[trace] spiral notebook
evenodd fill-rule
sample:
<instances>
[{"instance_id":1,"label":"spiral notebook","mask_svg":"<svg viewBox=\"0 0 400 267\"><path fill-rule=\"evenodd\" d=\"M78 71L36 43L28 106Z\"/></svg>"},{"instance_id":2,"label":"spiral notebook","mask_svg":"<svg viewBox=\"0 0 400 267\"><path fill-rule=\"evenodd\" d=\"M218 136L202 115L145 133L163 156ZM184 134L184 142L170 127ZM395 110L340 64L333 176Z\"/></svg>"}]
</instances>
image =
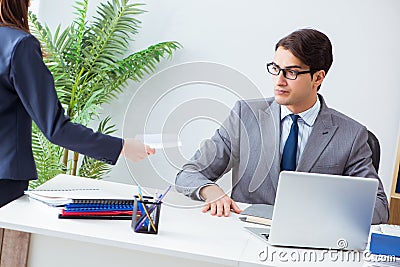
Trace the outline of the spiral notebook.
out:
<instances>
[{"instance_id":1,"label":"spiral notebook","mask_svg":"<svg viewBox=\"0 0 400 267\"><path fill-rule=\"evenodd\" d=\"M59 215L59 218L86 219L131 219L133 209L134 201L129 199L79 199L81 200L76 200L72 203L66 204L64 208Z\"/></svg>"}]
</instances>

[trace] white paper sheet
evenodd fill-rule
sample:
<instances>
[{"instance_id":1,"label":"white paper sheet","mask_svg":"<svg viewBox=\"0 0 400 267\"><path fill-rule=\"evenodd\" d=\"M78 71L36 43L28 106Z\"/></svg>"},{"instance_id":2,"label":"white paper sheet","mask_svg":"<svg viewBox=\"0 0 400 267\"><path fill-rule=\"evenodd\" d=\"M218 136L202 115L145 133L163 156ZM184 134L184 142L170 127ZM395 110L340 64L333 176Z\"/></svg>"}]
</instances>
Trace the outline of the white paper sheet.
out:
<instances>
[{"instance_id":1,"label":"white paper sheet","mask_svg":"<svg viewBox=\"0 0 400 267\"><path fill-rule=\"evenodd\" d=\"M158 149L165 148L178 147L183 145L176 134L168 134L162 133L164 134L150 134L136 135L136 139L153 148Z\"/></svg>"}]
</instances>

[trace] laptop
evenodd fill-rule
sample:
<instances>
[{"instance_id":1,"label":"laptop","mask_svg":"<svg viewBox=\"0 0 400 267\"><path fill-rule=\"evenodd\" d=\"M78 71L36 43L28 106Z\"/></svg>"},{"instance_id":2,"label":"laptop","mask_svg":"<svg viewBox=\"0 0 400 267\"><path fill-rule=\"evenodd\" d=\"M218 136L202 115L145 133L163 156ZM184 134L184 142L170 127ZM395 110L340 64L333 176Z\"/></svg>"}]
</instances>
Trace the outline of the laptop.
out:
<instances>
[{"instance_id":1,"label":"laptop","mask_svg":"<svg viewBox=\"0 0 400 267\"><path fill-rule=\"evenodd\" d=\"M322 174L282 171L280 175L273 215L271 229L263 228L245 227L251 232L272 245L281 246L353 250L364 250L367 245L376 197L378 185L378 180L373 178L363 178L344 176Z\"/></svg>"}]
</instances>

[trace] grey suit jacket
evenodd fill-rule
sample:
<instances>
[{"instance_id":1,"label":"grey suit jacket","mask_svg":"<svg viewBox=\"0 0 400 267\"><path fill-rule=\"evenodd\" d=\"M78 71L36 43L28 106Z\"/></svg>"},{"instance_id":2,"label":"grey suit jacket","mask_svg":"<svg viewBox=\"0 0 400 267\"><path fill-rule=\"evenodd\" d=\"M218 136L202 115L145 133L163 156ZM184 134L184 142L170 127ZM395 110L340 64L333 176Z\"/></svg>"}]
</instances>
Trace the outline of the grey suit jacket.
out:
<instances>
[{"instance_id":1,"label":"grey suit jacket","mask_svg":"<svg viewBox=\"0 0 400 267\"><path fill-rule=\"evenodd\" d=\"M198 188L208 184L212 184L228 171L232 170L232 189L231 196L233 200L246 203L257 203L274 204L280 170L280 106L272 98L243 101L237 101L229 116L211 139L204 142L202 147L195 154L189 162L185 164L176 177L176 186L177 190L194 199L198 199L196 192ZM379 179L379 186L373 218L373 223L385 223L388 219L388 201L381 182L373 166L371 157L372 153L367 143L368 135L366 128L352 119L326 106L324 99L320 94L321 108L310 136L299 161L296 171L303 172L321 173L374 178Z\"/></svg>"}]
</instances>

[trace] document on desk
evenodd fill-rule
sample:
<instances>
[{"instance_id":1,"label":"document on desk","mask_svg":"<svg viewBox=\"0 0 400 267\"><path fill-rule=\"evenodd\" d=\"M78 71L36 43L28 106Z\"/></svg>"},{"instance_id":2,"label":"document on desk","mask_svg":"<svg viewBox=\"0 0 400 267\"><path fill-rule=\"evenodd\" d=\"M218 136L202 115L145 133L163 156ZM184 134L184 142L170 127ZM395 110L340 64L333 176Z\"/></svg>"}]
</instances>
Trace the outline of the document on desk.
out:
<instances>
[{"instance_id":1,"label":"document on desk","mask_svg":"<svg viewBox=\"0 0 400 267\"><path fill-rule=\"evenodd\" d=\"M247 215L259 217L263 218L272 219L273 210L274 206L273 205L263 204L252 204L252 205L248 207L241 212L241 215Z\"/></svg>"},{"instance_id":2,"label":"document on desk","mask_svg":"<svg viewBox=\"0 0 400 267\"><path fill-rule=\"evenodd\" d=\"M62 206L80 199L97 199L101 200L114 199L124 199L117 195L106 192L98 188L77 188L63 189L54 189L48 190L44 189L40 190L29 190L24 193L31 198L42 202L48 205L53 206Z\"/></svg>"},{"instance_id":3,"label":"document on desk","mask_svg":"<svg viewBox=\"0 0 400 267\"><path fill-rule=\"evenodd\" d=\"M272 223L273 206L272 205L262 204L253 204L241 212L239 219L245 222L249 222L254 223L270 226Z\"/></svg>"}]
</instances>

